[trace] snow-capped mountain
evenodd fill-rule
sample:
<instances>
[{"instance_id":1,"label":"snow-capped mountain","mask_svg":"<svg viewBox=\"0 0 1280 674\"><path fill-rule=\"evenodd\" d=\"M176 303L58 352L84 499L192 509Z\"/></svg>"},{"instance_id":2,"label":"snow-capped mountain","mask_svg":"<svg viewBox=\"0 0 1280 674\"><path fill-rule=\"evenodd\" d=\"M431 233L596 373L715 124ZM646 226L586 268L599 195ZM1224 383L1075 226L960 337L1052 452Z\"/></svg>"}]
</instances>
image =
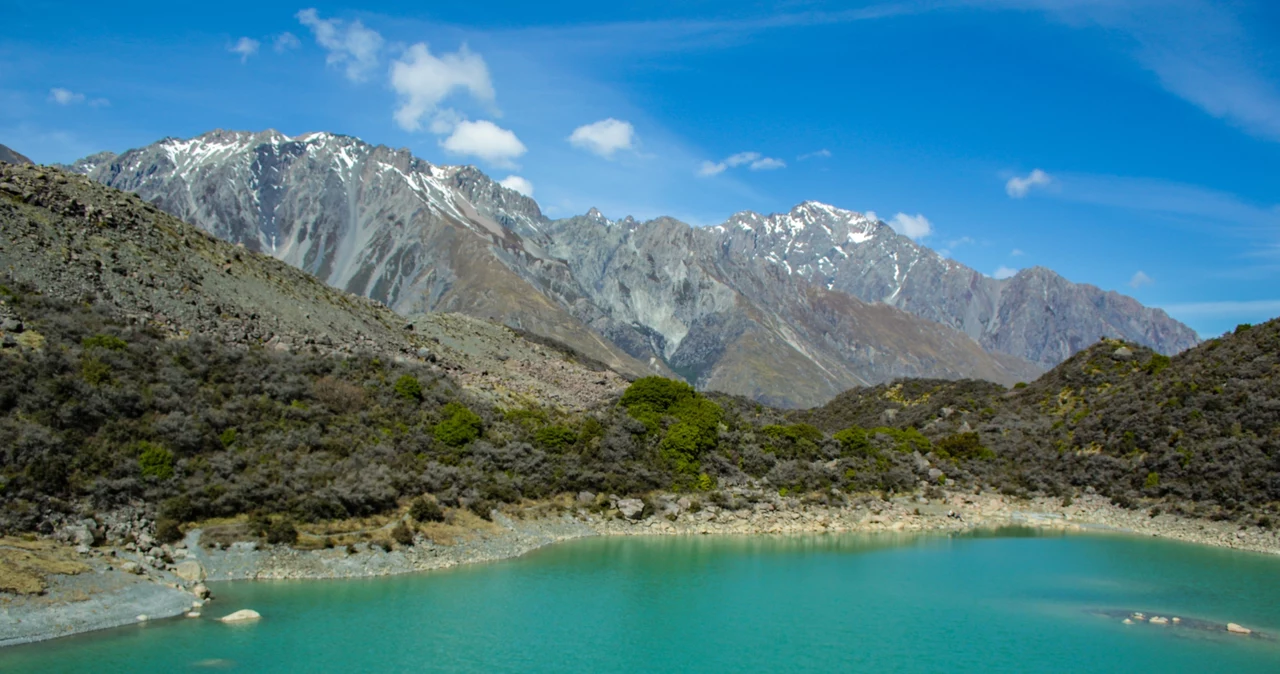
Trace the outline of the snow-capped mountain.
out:
<instances>
[{"instance_id":1,"label":"snow-capped mountain","mask_svg":"<svg viewBox=\"0 0 1280 674\"><path fill-rule=\"evenodd\" d=\"M291 137L272 131L257 133L215 131L189 140L169 139L119 155L97 154L70 167L114 187L134 191L162 208L222 238L274 255L338 287L382 301L401 313L456 311L498 320L559 340L618 369L633 373L675 371L702 386L789 405L818 404L847 387L903 376L978 377L1009 383L1027 379L1104 335L1131 339L1170 353L1196 343L1190 329L1121 295L1070 283L1048 270L1031 270L998 282L913 243L873 217L809 201L784 214L738 213L721 225L698 229L667 218L646 222L610 220L597 211L555 222L544 217L535 201L495 183L474 167L436 166L401 150L369 145L355 138L321 132Z\"/></svg>"}]
</instances>

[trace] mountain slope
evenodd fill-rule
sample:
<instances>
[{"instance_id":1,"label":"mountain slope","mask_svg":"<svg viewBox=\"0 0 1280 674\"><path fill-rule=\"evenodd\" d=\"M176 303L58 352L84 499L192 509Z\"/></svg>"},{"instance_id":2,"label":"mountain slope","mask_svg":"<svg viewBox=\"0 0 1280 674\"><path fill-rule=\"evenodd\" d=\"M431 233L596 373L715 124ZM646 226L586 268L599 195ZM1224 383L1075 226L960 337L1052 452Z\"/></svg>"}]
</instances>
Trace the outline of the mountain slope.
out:
<instances>
[{"instance_id":1,"label":"mountain slope","mask_svg":"<svg viewBox=\"0 0 1280 674\"><path fill-rule=\"evenodd\" d=\"M868 302L882 302L961 330L990 351L1017 356L1049 368L1105 335L1134 341L1167 354L1177 353L1199 342L1193 331L1157 309L1148 309L1131 298L1084 284L1074 284L1042 266L1022 270L1010 279L993 279L917 244L867 215L808 201L783 214L764 216L750 212L737 213L724 224L711 228L726 256L766 259L793 274L830 289L847 292Z\"/></svg>"},{"instance_id":2,"label":"mountain slope","mask_svg":"<svg viewBox=\"0 0 1280 674\"><path fill-rule=\"evenodd\" d=\"M275 256L341 288L377 299L400 312L453 311L495 320L552 338L621 372L678 372L701 387L750 396L782 405L817 405L844 388L905 376L976 377L1007 383L1029 379L1103 335L1121 336L1173 352L1195 342L1190 330L1133 300L1069 282L1046 270L1028 270L1011 280L997 281L935 254L863 215L808 201L784 215L737 214L722 226L697 229L673 220L612 222L597 212L554 222L545 218L534 201L495 183L472 167L434 166L403 151L371 146L353 138L322 133L290 138L273 131L254 133L216 131L188 140L170 139L120 155L96 154L69 167L112 186L131 191L217 236Z\"/></svg>"},{"instance_id":3,"label":"mountain slope","mask_svg":"<svg viewBox=\"0 0 1280 674\"><path fill-rule=\"evenodd\" d=\"M30 164L34 163L30 159L6 146L0 144L0 162L15 164Z\"/></svg>"},{"instance_id":4,"label":"mountain slope","mask_svg":"<svg viewBox=\"0 0 1280 674\"><path fill-rule=\"evenodd\" d=\"M128 194L55 169L5 164L0 167L0 270L10 281L38 289L44 295L64 301L89 304L131 324L174 337L197 336L229 345L332 354L376 353L395 360L436 361L466 387L499 404L523 404L530 398L569 408L583 408L613 394L624 385L624 379L561 349L531 343L507 328L472 318L437 314L416 317L411 323L380 304L333 288L294 267L217 239Z\"/></svg>"},{"instance_id":5,"label":"mountain slope","mask_svg":"<svg viewBox=\"0 0 1280 674\"><path fill-rule=\"evenodd\" d=\"M220 238L274 256L344 290L370 297L405 315L427 311L452 311L497 320L560 340L619 371L640 375L651 371L581 325L560 306L511 269L520 266L556 267L560 262L543 258L536 242L527 240L516 231L534 232L541 215L534 202L506 190L505 226L460 196L459 184L493 192L492 182L473 170L428 165L405 151L370 146L352 138L322 133L290 138L273 131L256 134L216 131L188 141L170 139L116 156L97 155L74 166L109 186L131 191ZM555 269L546 269L543 275L554 278Z\"/></svg>"}]
</instances>

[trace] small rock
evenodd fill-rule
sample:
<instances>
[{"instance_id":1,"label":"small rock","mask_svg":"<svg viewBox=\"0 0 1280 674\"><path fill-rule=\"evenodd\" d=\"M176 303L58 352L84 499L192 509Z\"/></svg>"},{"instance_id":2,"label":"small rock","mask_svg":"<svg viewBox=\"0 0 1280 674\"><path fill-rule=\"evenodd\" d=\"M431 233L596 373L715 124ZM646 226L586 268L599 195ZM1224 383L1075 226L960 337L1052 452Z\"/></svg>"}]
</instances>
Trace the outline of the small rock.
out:
<instances>
[{"instance_id":1,"label":"small rock","mask_svg":"<svg viewBox=\"0 0 1280 674\"><path fill-rule=\"evenodd\" d=\"M257 612L251 609L243 609L232 613L219 619L221 622L228 623L250 621L260 619L261 615Z\"/></svg>"},{"instance_id":2,"label":"small rock","mask_svg":"<svg viewBox=\"0 0 1280 674\"><path fill-rule=\"evenodd\" d=\"M135 562L131 561L126 561L119 566L120 570L124 572L139 575L143 573L143 568Z\"/></svg>"},{"instance_id":3,"label":"small rock","mask_svg":"<svg viewBox=\"0 0 1280 674\"><path fill-rule=\"evenodd\" d=\"M211 592L207 586L203 583L197 583L192 590L193 594L202 600L207 599L211 596Z\"/></svg>"},{"instance_id":4,"label":"small rock","mask_svg":"<svg viewBox=\"0 0 1280 674\"><path fill-rule=\"evenodd\" d=\"M1228 623L1226 627L1227 631L1230 633L1245 635L1251 634L1252 630L1235 623Z\"/></svg>"},{"instance_id":5,"label":"small rock","mask_svg":"<svg viewBox=\"0 0 1280 674\"><path fill-rule=\"evenodd\" d=\"M1172 621L1175 625L1181 622L1181 618L1179 617L1174 617L1173 616Z\"/></svg>"},{"instance_id":6,"label":"small rock","mask_svg":"<svg viewBox=\"0 0 1280 674\"><path fill-rule=\"evenodd\" d=\"M1132 359L1134 354L1129 348L1122 346L1112 352L1111 356L1114 360L1125 361Z\"/></svg>"},{"instance_id":7,"label":"small rock","mask_svg":"<svg viewBox=\"0 0 1280 674\"><path fill-rule=\"evenodd\" d=\"M590 504L594 502L596 497L592 492L586 491L578 492L576 499L579 504Z\"/></svg>"},{"instance_id":8,"label":"small rock","mask_svg":"<svg viewBox=\"0 0 1280 674\"><path fill-rule=\"evenodd\" d=\"M1154 625L1165 625L1169 623L1169 619L1161 616L1153 616L1148 622Z\"/></svg>"},{"instance_id":9,"label":"small rock","mask_svg":"<svg viewBox=\"0 0 1280 674\"><path fill-rule=\"evenodd\" d=\"M139 622L145 622L149 621L149 616L145 614L141 614L136 617L136 621Z\"/></svg>"},{"instance_id":10,"label":"small rock","mask_svg":"<svg viewBox=\"0 0 1280 674\"><path fill-rule=\"evenodd\" d=\"M198 618L202 615L197 611L190 611L185 614L187 618Z\"/></svg>"},{"instance_id":11,"label":"small rock","mask_svg":"<svg viewBox=\"0 0 1280 674\"><path fill-rule=\"evenodd\" d=\"M1125 618L1122 622L1124 623L1122 624L1130 625L1135 624L1133 620L1129 618Z\"/></svg>"}]
</instances>

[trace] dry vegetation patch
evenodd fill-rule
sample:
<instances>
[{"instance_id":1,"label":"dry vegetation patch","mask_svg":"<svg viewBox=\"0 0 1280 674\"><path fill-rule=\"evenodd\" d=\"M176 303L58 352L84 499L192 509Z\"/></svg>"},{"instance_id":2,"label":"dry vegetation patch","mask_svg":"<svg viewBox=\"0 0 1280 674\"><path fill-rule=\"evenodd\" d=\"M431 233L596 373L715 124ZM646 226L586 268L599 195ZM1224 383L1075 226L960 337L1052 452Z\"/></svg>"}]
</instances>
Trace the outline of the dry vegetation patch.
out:
<instances>
[{"instance_id":1,"label":"dry vegetation patch","mask_svg":"<svg viewBox=\"0 0 1280 674\"><path fill-rule=\"evenodd\" d=\"M52 574L73 575L88 571L90 567L78 559L74 550L64 545L45 540L28 540L11 537L0 538L0 591L21 594L42 594L47 587L47 577Z\"/></svg>"}]
</instances>

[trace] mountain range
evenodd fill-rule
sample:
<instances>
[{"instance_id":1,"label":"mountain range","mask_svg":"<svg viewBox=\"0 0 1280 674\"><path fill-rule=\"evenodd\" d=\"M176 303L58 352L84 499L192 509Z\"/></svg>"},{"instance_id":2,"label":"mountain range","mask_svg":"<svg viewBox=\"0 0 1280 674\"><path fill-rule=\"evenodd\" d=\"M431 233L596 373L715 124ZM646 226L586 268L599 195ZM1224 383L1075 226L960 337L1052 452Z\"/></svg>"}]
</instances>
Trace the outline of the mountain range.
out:
<instances>
[{"instance_id":1,"label":"mountain range","mask_svg":"<svg viewBox=\"0 0 1280 674\"><path fill-rule=\"evenodd\" d=\"M803 407L821 404L845 389L903 377L980 378L1006 384L1029 380L1104 336L1126 339L1165 353L1176 353L1198 343L1191 329L1133 299L1067 280L1046 268L1025 269L1010 279L993 279L909 240L872 216L807 201L783 214L737 213L718 226L696 228L670 218L612 220L597 211L557 221L544 216L536 202L495 182L474 167L433 165L409 153L335 134L315 133L292 137L270 130L258 133L215 131L187 140L171 138L120 154L99 153L65 168L130 192L218 237L272 255L336 287L379 301L403 315L447 311L489 319L551 339L626 375L678 374L704 389L730 392L779 406Z\"/></svg>"}]
</instances>

